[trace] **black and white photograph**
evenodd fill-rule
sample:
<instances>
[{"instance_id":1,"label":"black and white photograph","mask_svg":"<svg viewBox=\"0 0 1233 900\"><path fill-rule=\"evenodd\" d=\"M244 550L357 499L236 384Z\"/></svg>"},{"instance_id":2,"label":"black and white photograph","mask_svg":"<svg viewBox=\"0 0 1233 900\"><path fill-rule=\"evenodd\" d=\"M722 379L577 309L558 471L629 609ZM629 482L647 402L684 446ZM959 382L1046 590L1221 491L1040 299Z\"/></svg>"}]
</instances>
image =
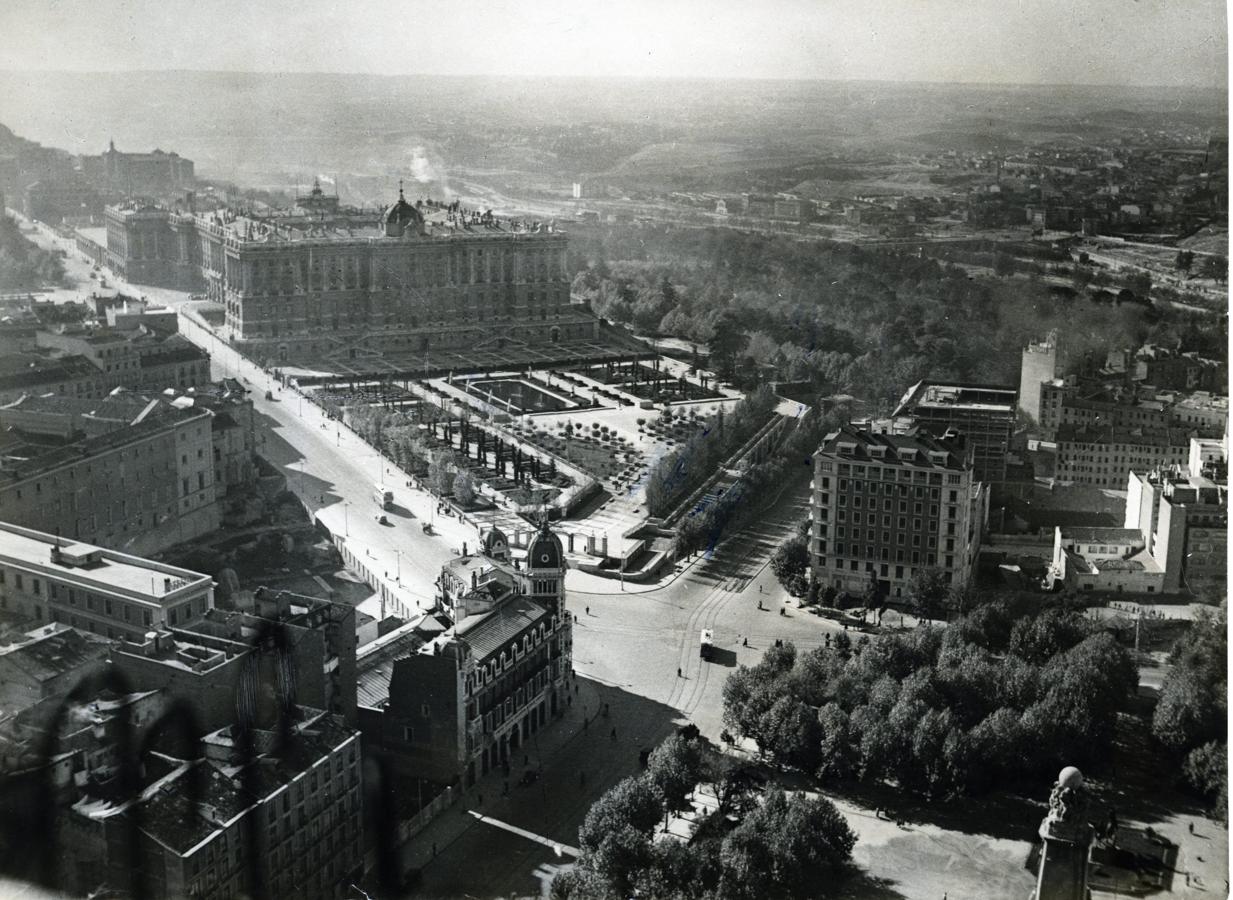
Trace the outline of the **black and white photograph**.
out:
<instances>
[{"instance_id":1,"label":"black and white photograph","mask_svg":"<svg viewBox=\"0 0 1233 900\"><path fill-rule=\"evenodd\" d=\"M1228 7L1220 0L1 0L0 5L0 900L1206 900L1230 897L1228 806L1229 100Z\"/></svg>"}]
</instances>

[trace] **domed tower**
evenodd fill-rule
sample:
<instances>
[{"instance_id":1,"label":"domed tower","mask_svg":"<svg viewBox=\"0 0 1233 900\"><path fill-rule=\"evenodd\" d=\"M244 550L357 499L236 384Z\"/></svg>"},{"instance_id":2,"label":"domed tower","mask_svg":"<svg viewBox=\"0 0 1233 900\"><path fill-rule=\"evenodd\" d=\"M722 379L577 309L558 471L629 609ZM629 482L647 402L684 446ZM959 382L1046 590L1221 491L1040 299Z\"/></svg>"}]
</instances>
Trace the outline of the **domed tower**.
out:
<instances>
[{"instance_id":1,"label":"domed tower","mask_svg":"<svg viewBox=\"0 0 1233 900\"><path fill-rule=\"evenodd\" d=\"M494 527L485 534L482 547L482 554L494 560L505 563L510 563L509 541L501 529Z\"/></svg>"},{"instance_id":2,"label":"domed tower","mask_svg":"<svg viewBox=\"0 0 1233 900\"><path fill-rule=\"evenodd\" d=\"M386 237L402 237L407 234L424 234L424 219L419 210L405 199L402 183L400 181L399 198L395 203L388 207L383 215L382 222Z\"/></svg>"},{"instance_id":3,"label":"domed tower","mask_svg":"<svg viewBox=\"0 0 1233 900\"><path fill-rule=\"evenodd\" d=\"M525 582L529 597L544 607L552 617L554 625L551 635L550 656L551 687L549 693L549 709L554 716L562 708L568 688L567 680L572 676L572 617L565 607L564 579L566 568L564 549L559 538L551 532L545 519L536 535L531 542L527 553Z\"/></svg>"},{"instance_id":4,"label":"domed tower","mask_svg":"<svg viewBox=\"0 0 1233 900\"><path fill-rule=\"evenodd\" d=\"M526 561L527 572L530 582L530 596L556 613L562 612L564 607L564 578L566 567L563 545L558 537L550 531L546 519L529 546Z\"/></svg>"}]
</instances>

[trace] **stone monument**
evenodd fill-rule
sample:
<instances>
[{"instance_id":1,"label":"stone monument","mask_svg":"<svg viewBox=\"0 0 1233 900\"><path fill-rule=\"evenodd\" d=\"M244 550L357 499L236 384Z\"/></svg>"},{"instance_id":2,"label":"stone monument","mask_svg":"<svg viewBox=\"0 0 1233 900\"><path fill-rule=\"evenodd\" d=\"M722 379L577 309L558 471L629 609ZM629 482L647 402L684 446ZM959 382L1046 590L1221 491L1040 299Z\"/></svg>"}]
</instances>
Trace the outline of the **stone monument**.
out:
<instances>
[{"instance_id":1,"label":"stone monument","mask_svg":"<svg viewBox=\"0 0 1233 900\"><path fill-rule=\"evenodd\" d=\"M1037 885L1032 900L1089 900L1087 882L1088 857L1094 831L1088 821L1088 798L1082 774L1077 768L1069 766L1062 770L1050 794L1048 812L1039 829L1043 844L1041 852Z\"/></svg>"}]
</instances>

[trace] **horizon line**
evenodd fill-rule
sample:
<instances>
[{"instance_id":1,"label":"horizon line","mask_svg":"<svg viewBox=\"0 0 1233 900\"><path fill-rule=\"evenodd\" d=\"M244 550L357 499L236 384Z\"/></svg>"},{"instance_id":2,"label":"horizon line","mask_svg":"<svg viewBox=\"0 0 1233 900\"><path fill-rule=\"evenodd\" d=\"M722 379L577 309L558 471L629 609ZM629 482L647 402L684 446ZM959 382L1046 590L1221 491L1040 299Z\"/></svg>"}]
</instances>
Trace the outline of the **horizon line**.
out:
<instances>
[{"instance_id":1,"label":"horizon line","mask_svg":"<svg viewBox=\"0 0 1233 900\"><path fill-rule=\"evenodd\" d=\"M190 68L67 69L17 69L0 67L0 74L17 75L70 75L74 76L178 74L244 76L311 76L362 77L384 79L413 78L541 80L561 81L582 80L681 82L711 81L715 82L734 81L796 83L948 86L999 88L1100 88L1183 90L1228 92L1228 84L1125 82L948 81L924 79L828 78L803 76L725 75L540 74L486 73L445 73L425 72L387 73L359 71L343 71L280 69L261 70Z\"/></svg>"}]
</instances>

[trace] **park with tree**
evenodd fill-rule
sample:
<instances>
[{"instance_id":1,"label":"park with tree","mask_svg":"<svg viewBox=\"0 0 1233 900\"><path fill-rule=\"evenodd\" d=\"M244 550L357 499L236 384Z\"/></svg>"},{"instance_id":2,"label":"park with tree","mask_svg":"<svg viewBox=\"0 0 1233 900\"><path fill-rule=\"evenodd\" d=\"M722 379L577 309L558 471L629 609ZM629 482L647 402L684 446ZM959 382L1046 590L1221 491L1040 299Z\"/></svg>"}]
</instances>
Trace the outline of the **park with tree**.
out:
<instances>
[{"instance_id":1,"label":"park with tree","mask_svg":"<svg viewBox=\"0 0 1233 900\"><path fill-rule=\"evenodd\" d=\"M1035 782L1065 764L1101 766L1114 740L1117 717L1135 691L1138 676L1128 650L1112 635L1075 612L1060 606L1033 612L1013 597L986 601L944 628L919 625L914 631L838 640L799 655L791 644L769 648L757 665L737 668L724 685L724 725L730 734L754 741L760 753L779 766L800 770L831 785L851 781L884 782L921 797L944 799Z\"/></svg>"},{"instance_id":2,"label":"park with tree","mask_svg":"<svg viewBox=\"0 0 1233 900\"><path fill-rule=\"evenodd\" d=\"M841 895L845 882L853 873L850 861L857 837L831 801L770 787L761 793L731 758L712 753L697 737L675 734L650 753L646 771L617 783L591 807L579 832L580 857L576 866L553 879L550 896L556 900L590 900L636 896L685 900L759 900L763 898L821 898ZM670 814L687 807L690 795L701 785L708 785L719 800L719 808L703 820L689 843L658 832Z\"/></svg>"},{"instance_id":3,"label":"park with tree","mask_svg":"<svg viewBox=\"0 0 1233 900\"><path fill-rule=\"evenodd\" d=\"M596 315L646 334L664 334L709 347L712 367L743 386L756 385L770 369L779 380L808 383L819 396L849 395L893 404L907 386L924 377L975 383L1017 383L1021 348L1054 328L1067 333L1069 358L1078 364L1089 350L1146 343L1178 344L1201 353L1224 355L1225 328L1211 329L1209 319L1143 301L1147 291L1164 296L1165 289L1142 279L1132 286L1110 284L1108 305L1053 289L1041 280L976 276L959 265L884 248L819 242L723 229L675 229L665 225L639 229L599 228L575 234L571 242L572 293L587 300ZM1136 302L1116 302L1118 286L1134 293ZM1203 265L1215 272L1223 260Z\"/></svg>"}]
</instances>

